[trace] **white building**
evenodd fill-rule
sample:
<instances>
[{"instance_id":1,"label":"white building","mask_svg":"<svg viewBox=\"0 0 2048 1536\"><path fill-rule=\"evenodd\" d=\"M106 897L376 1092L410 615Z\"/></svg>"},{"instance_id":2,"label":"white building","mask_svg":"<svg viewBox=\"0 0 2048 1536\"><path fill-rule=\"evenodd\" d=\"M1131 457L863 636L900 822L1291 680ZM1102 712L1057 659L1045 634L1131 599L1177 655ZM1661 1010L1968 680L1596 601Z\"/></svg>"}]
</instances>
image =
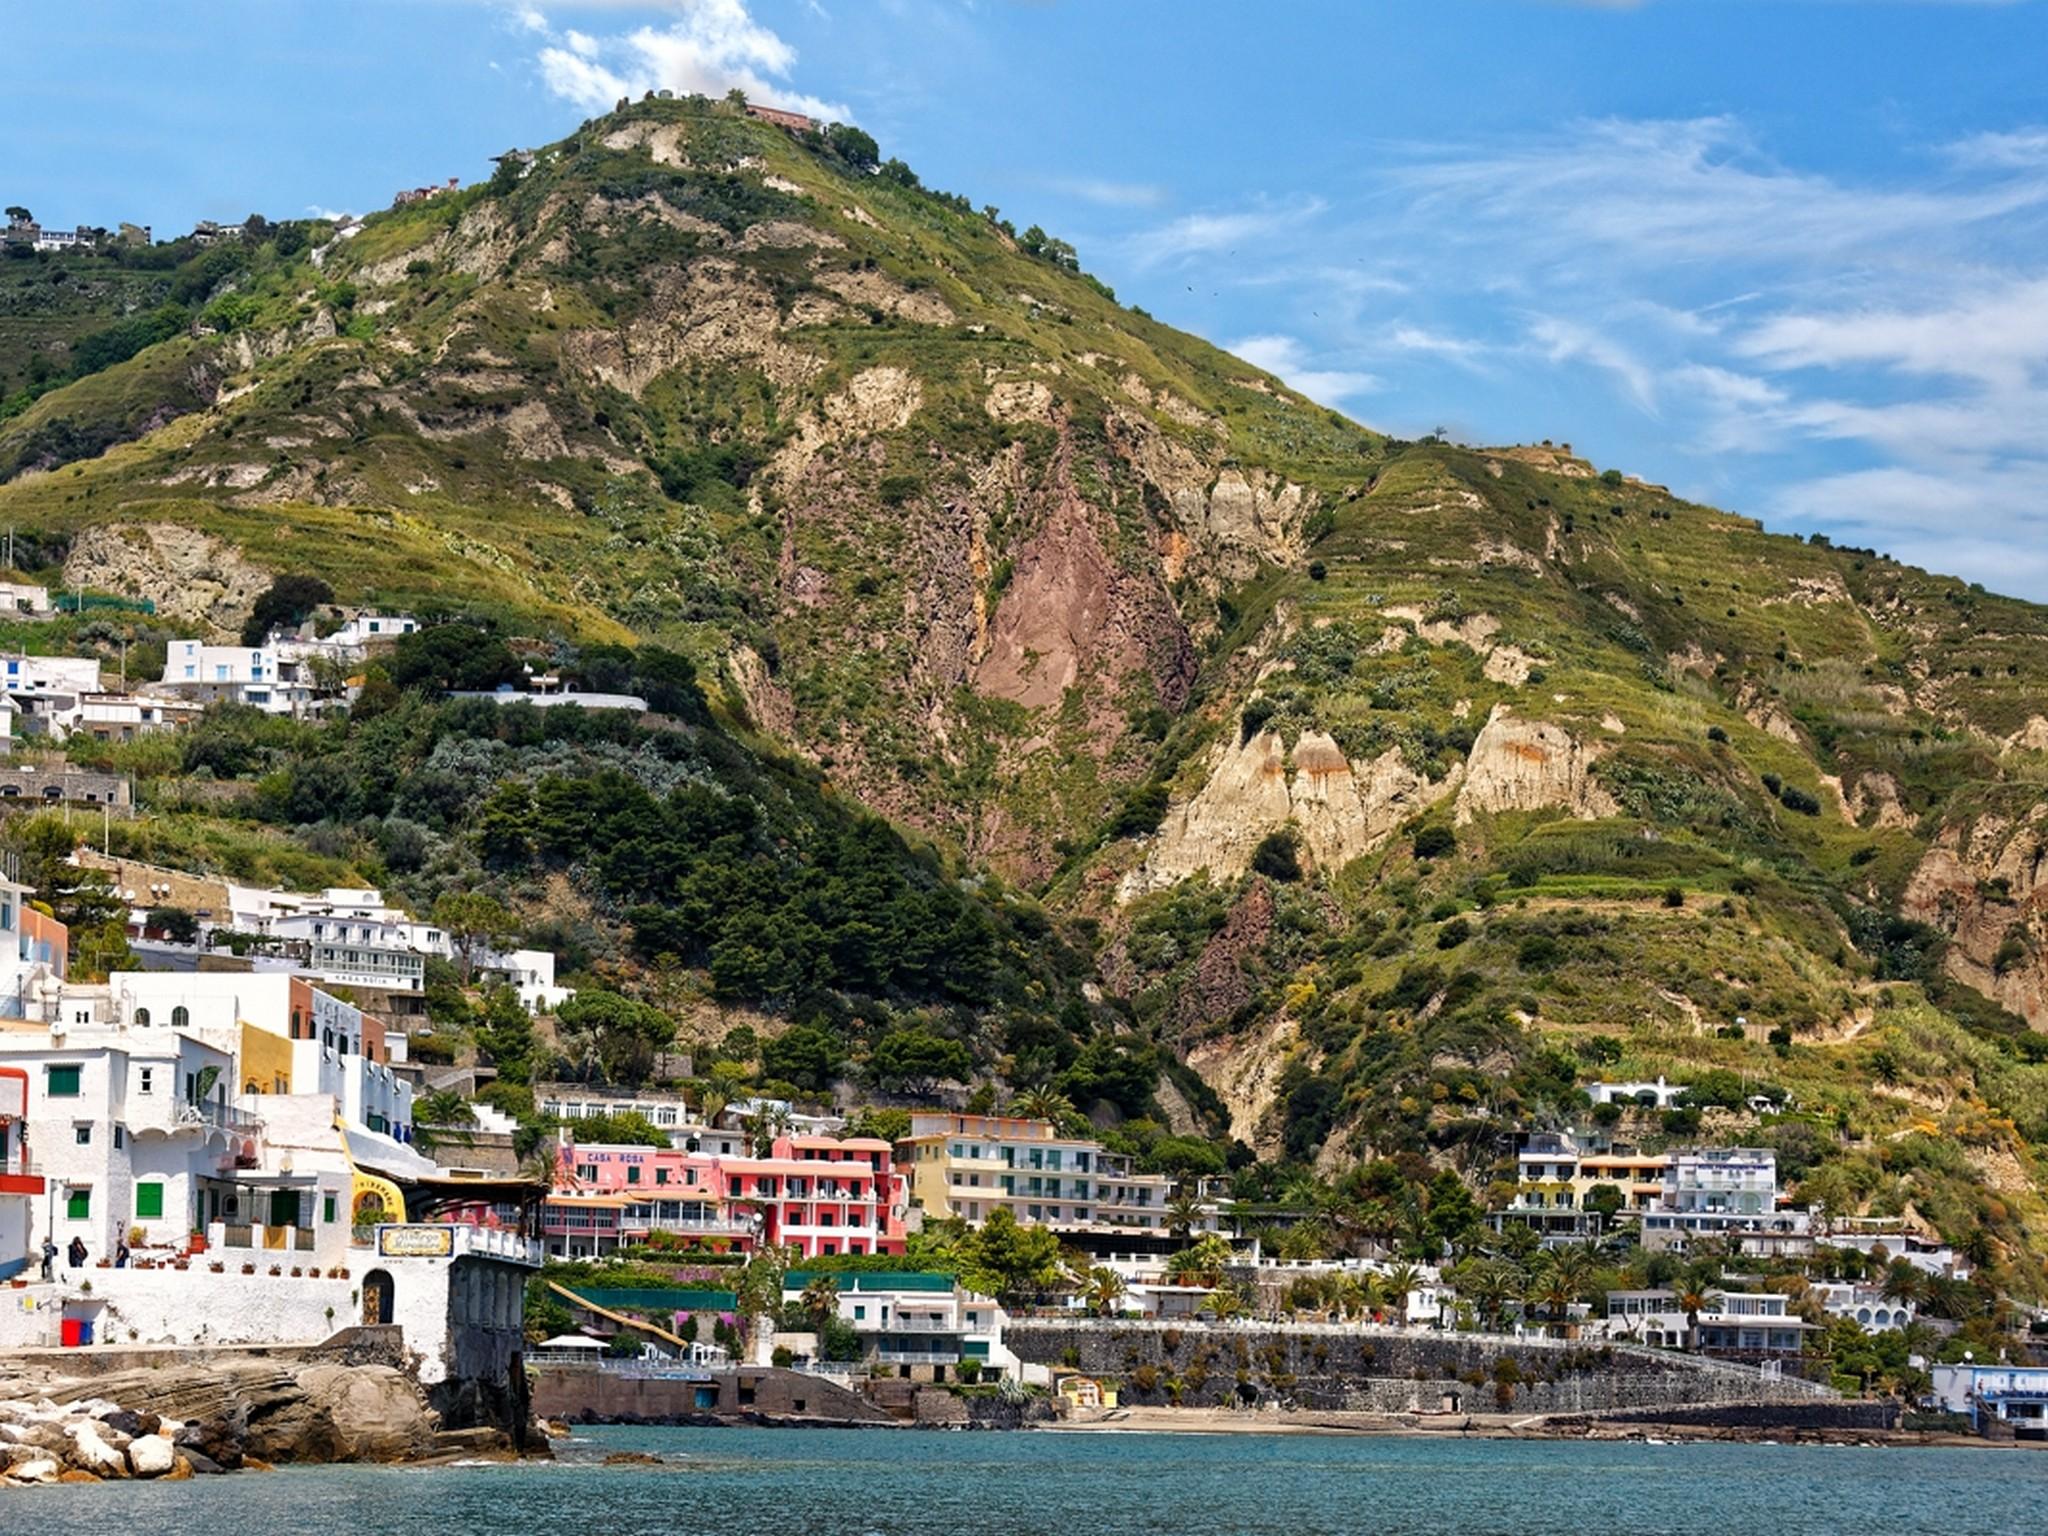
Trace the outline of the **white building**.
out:
<instances>
[{"instance_id":1,"label":"white building","mask_svg":"<svg viewBox=\"0 0 2048 1536\"><path fill-rule=\"evenodd\" d=\"M139 736L183 728L198 719L204 707L192 701L145 693L88 692L78 695L71 709L52 708L48 713L53 739L63 740L75 731L99 740L130 740Z\"/></svg>"},{"instance_id":2,"label":"white building","mask_svg":"<svg viewBox=\"0 0 2048 1536\"><path fill-rule=\"evenodd\" d=\"M1807 1243L1807 1212L1796 1209L1780 1209L1774 1152L1766 1149L1730 1148L1673 1153L1664 1171L1662 1196L1657 1206L1640 1217L1643 1248L1650 1251L1683 1250L1694 1237L1725 1236L1740 1247L1782 1239Z\"/></svg>"},{"instance_id":3,"label":"white building","mask_svg":"<svg viewBox=\"0 0 2048 1536\"><path fill-rule=\"evenodd\" d=\"M1931 1367L1932 1395L1943 1410L1970 1416L1973 1426L1982 1427L1987 1419L2038 1439L2048 1432L2048 1366L2025 1366L2006 1364L1965 1364L1939 1364Z\"/></svg>"},{"instance_id":4,"label":"white building","mask_svg":"<svg viewBox=\"0 0 2048 1536\"><path fill-rule=\"evenodd\" d=\"M1020 1366L1016 1356L1003 1345L1004 1311L993 1298L968 1290L948 1275L887 1271L834 1274L837 1316L861 1336L867 1358L884 1373L910 1377L921 1368L936 1374L968 1361L993 1374L1016 1377ZM799 1267L784 1274L784 1304L799 1302L813 1275Z\"/></svg>"},{"instance_id":5,"label":"white building","mask_svg":"<svg viewBox=\"0 0 2048 1536\"><path fill-rule=\"evenodd\" d=\"M39 1209L31 1211L28 1252L36 1252L46 1234L64 1251L74 1238L83 1238L90 1260L112 1257L117 1241L138 1226L149 1244L176 1244L217 1216L239 1166L254 1165L260 1126L232 1103L234 1056L178 1031L60 1024L51 1027L25 1023L0 1026L0 1063L26 1073L28 1157L45 1185Z\"/></svg>"},{"instance_id":6,"label":"white building","mask_svg":"<svg viewBox=\"0 0 2048 1536\"><path fill-rule=\"evenodd\" d=\"M47 586L0 580L0 610L20 614L44 615L50 612L50 600Z\"/></svg>"},{"instance_id":7,"label":"white building","mask_svg":"<svg viewBox=\"0 0 2048 1536\"><path fill-rule=\"evenodd\" d=\"M160 688L206 703L227 702L244 704L271 714L296 715L308 713L322 696L311 660L276 646L211 645L198 640L170 641Z\"/></svg>"},{"instance_id":8,"label":"white building","mask_svg":"<svg viewBox=\"0 0 2048 1536\"><path fill-rule=\"evenodd\" d=\"M1816 1326L1790 1314L1789 1298L1779 1293L1709 1290L1701 1299L1706 1303L1694 1317L1687 1314L1676 1291L1667 1289L1609 1291L1606 1300L1607 1332L1653 1346L1727 1356L1795 1356L1803 1352L1805 1338Z\"/></svg>"},{"instance_id":9,"label":"white building","mask_svg":"<svg viewBox=\"0 0 2048 1536\"><path fill-rule=\"evenodd\" d=\"M1829 1316L1850 1318L1869 1331L1903 1329L1915 1319L1917 1309L1912 1302L1886 1296L1882 1286L1848 1283L1850 1282L1809 1282L1808 1290Z\"/></svg>"},{"instance_id":10,"label":"white building","mask_svg":"<svg viewBox=\"0 0 2048 1536\"><path fill-rule=\"evenodd\" d=\"M1618 1103L1625 1107L1648 1107L1662 1110L1677 1107L1684 1094L1688 1091L1687 1085L1668 1083L1661 1075L1653 1082L1593 1083L1586 1089L1593 1104Z\"/></svg>"}]
</instances>

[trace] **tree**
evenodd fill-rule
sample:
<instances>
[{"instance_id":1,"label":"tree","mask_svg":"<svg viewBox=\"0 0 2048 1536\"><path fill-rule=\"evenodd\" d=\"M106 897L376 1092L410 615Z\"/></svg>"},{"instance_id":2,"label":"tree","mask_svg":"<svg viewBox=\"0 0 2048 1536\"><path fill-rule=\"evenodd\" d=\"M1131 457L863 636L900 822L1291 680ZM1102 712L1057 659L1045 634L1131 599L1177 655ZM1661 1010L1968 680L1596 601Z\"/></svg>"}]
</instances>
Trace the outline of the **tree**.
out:
<instances>
[{"instance_id":1,"label":"tree","mask_svg":"<svg viewBox=\"0 0 2048 1536\"><path fill-rule=\"evenodd\" d=\"M1602 1218L1603 1227L1611 1224L1625 1202L1623 1192L1613 1184L1601 1183L1593 1185L1588 1191L1583 1202L1583 1207L1596 1213Z\"/></svg>"},{"instance_id":2,"label":"tree","mask_svg":"<svg viewBox=\"0 0 2048 1536\"><path fill-rule=\"evenodd\" d=\"M837 1318L839 1283L837 1275L827 1273L810 1275L797 1301L798 1310L810 1323L813 1330L822 1333L830 1319Z\"/></svg>"},{"instance_id":3,"label":"tree","mask_svg":"<svg viewBox=\"0 0 2048 1536\"><path fill-rule=\"evenodd\" d=\"M912 1093L928 1094L940 1081L963 1081L972 1070L972 1059L963 1043L920 1028L893 1029L878 1041L870 1057L869 1070L879 1084Z\"/></svg>"},{"instance_id":4,"label":"tree","mask_svg":"<svg viewBox=\"0 0 2048 1536\"><path fill-rule=\"evenodd\" d=\"M4 212L10 223L23 224L33 222L32 214L27 207L19 205L10 205L5 208Z\"/></svg>"},{"instance_id":5,"label":"tree","mask_svg":"<svg viewBox=\"0 0 2048 1536\"><path fill-rule=\"evenodd\" d=\"M519 665L502 639L461 622L432 625L401 637L392 656L389 670L392 682L401 689L436 691L488 691L517 680L521 674Z\"/></svg>"},{"instance_id":6,"label":"tree","mask_svg":"<svg viewBox=\"0 0 2048 1536\"><path fill-rule=\"evenodd\" d=\"M1481 1225L1482 1215L1477 1203L1460 1178L1451 1169L1442 1169L1432 1180L1427 1190L1426 1230L1440 1252L1443 1247L1460 1248L1466 1245Z\"/></svg>"},{"instance_id":7,"label":"tree","mask_svg":"<svg viewBox=\"0 0 2048 1536\"><path fill-rule=\"evenodd\" d=\"M413 1109L414 1140L423 1151L431 1152L446 1132L475 1126L475 1115L468 1101L452 1090L438 1090L416 1099Z\"/></svg>"},{"instance_id":8,"label":"tree","mask_svg":"<svg viewBox=\"0 0 2048 1536\"><path fill-rule=\"evenodd\" d=\"M1074 1113L1074 1103L1064 1094L1050 1088L1038 1087L1019 1094L1008 1108L1013 1115L1052 1122L1057 1126L1064 1117Z\"/></svg>"},{"instance_id":9,"label":"tree","mask_svg":"<svg viewBox=\"0 0 2048 1536\"><path fill-rule=\"evenodd\" d=\"M516 920L503 903L485 893L476 891L450 891L441 896L433 907L433 920L446 931L460 960L464 985L471 980L478 957L516 930Z\"/></svg>"},{"instance_id":10,"label":"tree","mask_svg":"<svg viewBox=\"0 0 2048 1536\"><path fill-rule=\"evenodd\" d=\"M655 1054L674 1042L675 1022L657 1009L614 993L585 989L568 998L557 1011L558 1025L573 1059L588 1076L593 1071L607 1082L642 1083L652 1071Z\"/></svg>"},{"instance_id":11,"label":"tree","mask_svg":"<svg viewBox=\"0 0 2048 1536\"><path fill-rule=\"evenodd\" d=\"M515 990L507 986L498 986L489 992L476 1034L477 1043L504 1081L523 1084L531 1081L541 1050L530 1015Z\"/></svg>"},{"instance_id":12,"label":"tree","mask_svg":"<svg viewBox=\"0 0 2048 1536\"><path fill-rule=\"evenodd\" d=\"M845 1054L835 1036L817 1026L797 1025L761 1048L762 1070L767 1077L792 1083L817 1092L826 1089L837 1075Z\"/></svg>"},{"instance_id":13,"label":"tree","mask_svg":"<svg viewBox=\"0 0 2048 1536\"><path fill-rule=\"evenodd\" d=\"M872 136L855 126L835 123L824 129L824 139L827 146L835 155L856 169L865 170L879 164L879 148Z\"/></svg>"},{"instance_id":14,"label":"tree","mask_svg":"<svg viewBox=\"0 0 2048 1536\"><path fill-rule=\"evenodd\" d=\"M1102 1317L1112 1316L1118 1311L1126 1290L1126 1283L1118 1272L1105 1266L1091 1266L1087 1271L1083 1293L1091 1311Z\"/></svg>"},{"instance_id":15,"label":"tree","mask_svg":"<svg viewBox=\"0 0 2048 1536\"><path fill-rule=\"evenodd\" d=\"M1254 872L1273 880L1285 883L1300 881L1303 872L1299 861L1297 838L1292 829L1283 827L1268 834L1255 848L1251 866Z\"/></svg>"},{"instance_id":16,"label":"tree","mask_svg":"<svg viewBox=\"0 0 2048 1536\"><path fill-rule=\"evenodd\" d=\"M1195 1192L1184 1185L1176 1188L1167 1201L1165 1211L1170 1231L1177 1236L1188 1236L1196 1224L1202 1220L1205 1213L1203 1204Z\"/></svg>"},{"instance_id":17,"label":"tree","mask_svg":"<svg viewBox=\"0 0 2048 1536\"><path fill-rule=\"evenodd\" d=\"M1169 1257L1166 1266L1167 1275L1176 1283L1209 1286L1219 1285L1225 1267L1233 1256L1229 1241L1220 1234L1209 1233Z\"/></svg>"},{"instance_id":18,"label":"tree","mask_svg":"<svg viewBox=\"0 0 2048 1536\"><path fill-rule=\"evenodd\" d=\"M328 583L316 576L288 573L277 577L268 589L256 598L241 635L242 644L251 647L261 646L274 630L298 626L321 605L332 601L334 594Z\"/></svg>"},{"instance_id":19,"label":"tree","mask_svg":"<svg viewBox=\"0 0 2048 1536\"><path fill-rule=\"evenodd\" d=\"M969 1233L960 1245L963 1281L973 1289L1001 1298L1041 1291L1057 1284L1061 1276L1059 1245L1056 1235L1046 1227L1021 1224L1007 1206L999 1206L980 1228Z\"/></svg>"}]
</instances>

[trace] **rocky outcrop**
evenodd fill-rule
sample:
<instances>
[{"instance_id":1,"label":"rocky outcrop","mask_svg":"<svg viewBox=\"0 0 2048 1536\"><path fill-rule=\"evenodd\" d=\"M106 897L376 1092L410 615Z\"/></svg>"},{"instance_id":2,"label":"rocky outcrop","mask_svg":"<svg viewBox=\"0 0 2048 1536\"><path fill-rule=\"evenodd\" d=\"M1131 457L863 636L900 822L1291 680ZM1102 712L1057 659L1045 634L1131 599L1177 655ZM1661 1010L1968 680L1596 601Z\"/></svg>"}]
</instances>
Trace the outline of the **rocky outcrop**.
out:
<instances>
[{"instance_id":1,"label":"rocky outcrop","mask_svg":"<svg viewBox=\"0 0 2048 1536\"><path fill-rule=\"evenodd\" d=\"M1590 770L1602 749L1582 744L1560 725L1518 718L1506 704L1496 705L1473 745L1456 805L1456 821L1462 826L1478 814L1561 808L1574 816L1591 819L1617 814L1618 804L1594 782Z\"/></svg>"},{"instance_id":2,"label":"rocky outcrop","mask_svg":"<svg viewBox=\"0 0 2048 1536\"><path fill-rule=\"evenodd\" d=\"M55 1367L40 1361L0 1374L0 1479L44 1482L72 1473L100 1479L170 1477L235 1470L250 1462L408 1462L452 1449L503 1449L510 1443L494 1431L443 1432L414 1377L391 1364L283 1358L184 1355L81 1380L54 1374ZM56 1464L48 1474L33 1464L42 1459Z\"/></svg>"},{"instance_id":3,"label":"rocky outcrop","mask_svg":"<svg viewBox=\"0 0 2048 1536\"><path fill-rule=\"evenodd\" d=\"M80 531L64 563L64 580L71 588L109 591L154 602L161 617L202 622L216 630L238 629L255 599L270 585L270 574L246 560L237 549L200 531L166 523L104 524Z\"/></svg>"},{"instance_id":4,"label":"rocky outcrop","mask_svg":"<svg viewBox=\"0 0 2048 1536\"><path fill-rule=\"evenodd\" d=\"M1133 672L1149 674L1161 704L1178 709L1194 673L1193 654L1180 618L1164 588L1150 575L1133 572L1113 560L1086 506L1067 498L1016 552L1012 578L989 622L985 650L970 678L976 691L1036 710L1060 707L1069 688L1092 686L1091 714L1117 712L1105 708Z\"/></svg>"},{"instance_id":5,"label":"rocky outcrop","mask_svg":"<svg viewBox=\"0 0 2048 1536\"><path fill-rule=\"evenodd\" d=\"M1458 772L1434 782L1415 772L1396 748L1363 762L1350 761L1329 734L1303 731L1290 757L1279 734L1266 730L1245 741L1220 743L1210 754L1208 775L1196 795L1170 810L1145 858L1121 883L1118 899L1126 902L1148 891L1164 889L1205 868L1218 882L1234 879L1247 869L1262 838L1293 822L1313 863L1330 873L1380 846L1403 821L1452 792L1460 782Z\"/></svg>"},{"instance_id":6,"label":"rocky outcrop","mask_svg":"<svg viewBox=\"0 0 2048 1536\"><path fill-rule=\"evenodd\" d=\"M1903 913L1948 935L1944 966L1954 978L2026 1019L2033 1028L2048 1030L2048 803L2038 803L2019 814L1988 814L1943 826L1921 859L1901 899Z\"/></svg>"}]
</instances>

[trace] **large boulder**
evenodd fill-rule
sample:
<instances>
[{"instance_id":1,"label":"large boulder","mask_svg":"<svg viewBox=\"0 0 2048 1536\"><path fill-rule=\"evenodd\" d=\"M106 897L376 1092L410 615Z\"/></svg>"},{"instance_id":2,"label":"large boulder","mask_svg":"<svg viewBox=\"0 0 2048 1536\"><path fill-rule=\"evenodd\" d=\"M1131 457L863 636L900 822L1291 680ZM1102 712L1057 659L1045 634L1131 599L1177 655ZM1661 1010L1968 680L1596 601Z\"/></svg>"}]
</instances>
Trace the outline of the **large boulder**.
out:
<instances>
[{"instance_id":1,"label":"large boulder","mask_svg":"<svg viewBox=\"0 0 2048 1536\"><path fill-rule=\"evenodd\" d=\"M74 1427L71 1432L72 1452L68 1459L75 1469L88 1472L102 1478L124 1478L129 1474L124 1450L113 1445L107 1436L118 1432L103 1433L96 1421L87 1420Z\"/></svg>"},{"instance_id":2,"label":"large boulder","mask_svg":"<svg viewBox=\"0 0 2048 1536\"><path fill-rule=\"evenodd\" d=\"M99 1416L104 1425L131 1437L157 1434L163 1425L158 1415L151 1413L139 1413L124 1409L116 1408Z\"/></svg>"},{"instance_id":3,"label":"large boulder","mask_svg":"<svg viewBox=\"0 0 2048 1536\"><path fill-rule=\"evenodd\" d=\"M196 1470L238 1470L243 1460L245 1437L242 1427L230 1418L221 1417L190 1422L174 1436L174 1445L192 1459Z\"/></svg>"},{"instance_id":4,"label":"large boulder","mask_svg":"<svg viewBox=\"0 0 2048 1536\"><path fill-rule=\"evenodd\" d=\"M138 1436L128 1445L126 1453L130 1470L136 1478L153 1478L171 1473L177 1462L177 1453L171 1441L158 1434L151 1433Z\"/></svg>"},{"instance_id":5,"label":"large boulder","mask_svg":"<svg viewBox=\"0 0 2048 1536\"><path fill-rule=\"evenodd\" d=\"M252 1410L247 1453L271 1461L403 1461L432 1451L436 1426L414 1382L393 1367L316 1364L297 1373L294 1391L270 1403L260 1417Z\"/></svg>"},{"instance_id":6,"label":"large boulder","mask_svg":"<svg viewBox=\"0 0 2048 1536\"><path fill-rule=\"evenodd\" d=\"M42 1456L23 1463L19 1463L11 1467L7 1475L16 1481L28 1483L56 1483L62 1475L62 1468L56 1460L46 1456Z\"/></svg>"}]
</instances>

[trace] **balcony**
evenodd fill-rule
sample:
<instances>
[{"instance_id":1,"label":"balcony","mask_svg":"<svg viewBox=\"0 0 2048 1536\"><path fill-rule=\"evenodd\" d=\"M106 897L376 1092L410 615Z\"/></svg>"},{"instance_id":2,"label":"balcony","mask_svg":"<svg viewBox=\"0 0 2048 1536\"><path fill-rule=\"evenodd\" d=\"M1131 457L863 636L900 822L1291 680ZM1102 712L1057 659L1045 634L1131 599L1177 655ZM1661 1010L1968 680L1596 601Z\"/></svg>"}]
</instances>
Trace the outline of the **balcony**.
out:
<instances>
[{"instance_id":1,"label":"balcony","mask_svg":"<svg viewBox=\"0 0 2048 1536\"><path fill-rule=\"evenodd\" d=\"M260 1116L217 1101L206 1101L199 1103L183 1103L178 1106L177 1123L181 1128L201 1126L243 1136L252 1136L262 1128Z\"/></svg>"},{"instance_id":2,"label":"balcony","mask_svg":"<svg viewBox=\"0 0 2048 1536\"><path fill-rule=\"evenodd\" d=\"M45 1192L46 1182L41 1165L17 1160L0 1171L0 1195L39 1196Z\"/></svg>"}]
</instances>

